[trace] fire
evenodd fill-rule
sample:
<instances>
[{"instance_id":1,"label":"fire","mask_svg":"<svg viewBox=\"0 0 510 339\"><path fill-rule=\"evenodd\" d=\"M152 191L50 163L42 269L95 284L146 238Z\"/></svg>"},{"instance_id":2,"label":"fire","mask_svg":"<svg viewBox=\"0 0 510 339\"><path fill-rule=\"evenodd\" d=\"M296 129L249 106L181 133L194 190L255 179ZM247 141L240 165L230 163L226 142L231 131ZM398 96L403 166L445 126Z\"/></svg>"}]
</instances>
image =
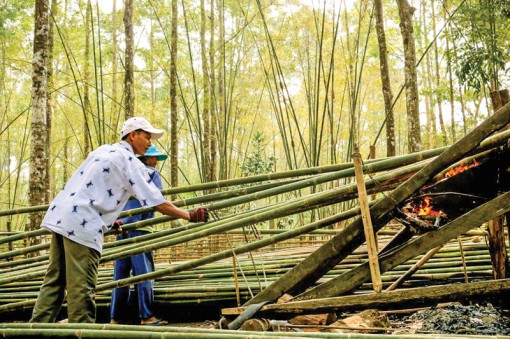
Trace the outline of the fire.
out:
<instances>
[{"instance_id":1,"label":"fire","mask_svg":"<svg viewBox=\"0 0 510 339\"><path fill-rule=\"evenodd\" d=\"M473 161L471 164L465 165L462 161L459 166L456 167L449 170L445 175L445 177L452 177L468 169L479 165L479 164L474 158Z\"/></svg>"},{"instance_id":2,"label":"fire","mask_svg":"<svg viewBox=\"0 0 510 339\"><path fill-rule=\"evenodd\" d=\"M430 202L432 198L428 197L424 197L424 198L420 203L419 208L418 215L424 216L425 215L439 215L443 214L443 212L434 210Z\"/></svg>"}]
</instances>

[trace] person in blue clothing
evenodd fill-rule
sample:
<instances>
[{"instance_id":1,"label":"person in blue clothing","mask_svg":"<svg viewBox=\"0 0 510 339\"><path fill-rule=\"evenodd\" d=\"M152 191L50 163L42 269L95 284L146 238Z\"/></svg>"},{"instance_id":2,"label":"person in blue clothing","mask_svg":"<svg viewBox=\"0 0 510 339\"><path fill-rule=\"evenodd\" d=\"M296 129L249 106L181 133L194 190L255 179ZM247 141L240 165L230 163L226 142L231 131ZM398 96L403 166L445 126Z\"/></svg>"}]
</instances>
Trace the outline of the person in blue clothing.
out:
<instances>
[{"instance_id":1,"label":"person in blue clothing","mask_svg":"<svg viewBox=\"0 0 510 339\"><path fill-rule=\"evenodd\" d=\"M135 295L132 294L129 286L113 289L111 300L110 313L111 323L116 324L127 321L128 316L125 311L130 310L129 305L132 301L136 302L138 310L138 316L141 325L165 325L169 322L155 316L153 308L154 297L153 286L155 281L147 281L135 285ZM113 279L116 280L128 278L131 274L135 276L155 271L153 252L151 251L115 261ZM140 161L145 164L148 173L154 185L161 190L163 186L160 174L156 168L158 161L166 160L168 156L160 152L155 145L151 145L148 149L144 156L139 157ZM154 217L154 211L149 213L141 214L118 219L116 223L120 226L117 240L132 238L154 232L151 226L142 227L134 230L122 231L121 225L137 222L143 220L149 219ZM141 203L136 199L130 199L126 204L123 210L129 210L141 207Z\"/></svg>"}]
</instances>

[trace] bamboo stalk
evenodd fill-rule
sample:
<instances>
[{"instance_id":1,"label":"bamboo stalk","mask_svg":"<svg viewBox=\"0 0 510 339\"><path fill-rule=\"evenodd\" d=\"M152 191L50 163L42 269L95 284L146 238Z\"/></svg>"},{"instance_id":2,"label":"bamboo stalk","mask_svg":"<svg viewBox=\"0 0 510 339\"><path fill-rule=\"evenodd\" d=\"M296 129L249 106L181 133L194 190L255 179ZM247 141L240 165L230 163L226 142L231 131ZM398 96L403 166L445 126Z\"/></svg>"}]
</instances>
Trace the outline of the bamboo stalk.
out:
<instances>
[{"instance_id":1,"label":"bamboo stalk","mask_svg":"<svg viewBox=\"0 0 510 339\"><path fill-rule=\"evenodd\" d=\"M235 302L236 298L232 269L220 262L216 262L196 269L166 277L162 277L156 281L155 290L156 303L164 304L169 303L177 304L211 303L229 300ZM406 284L407 287L419 286L436 281L457 282L462 275L462 271L458 262L446 257L449 261L439 260L434 257L428 262L437 261L433 270L419 270L420 274L415 274L412 281ZM304 258L307 253L302 253L298 255L271 257L275 260L264 259L268 280L273 281ZM0 303L14 303L36 296L41 282L35 281L23 289L31 293L16 293L22 289L21 282L15 282L11 287L4 285L0 298ZM486 249L484 266L480 266L484 262L470 259L467 263L475 265L469 268L470 275L475 273L477 277L491 278L490 258ZM399 272L409 269L411 260L382 275L383 285L387 286L393 281L401 276ZM325 278L330 279L355 267L358 259L351 264L344 264L351 260L345 260L329 273ZM481 252L476 248L483 248L482 244L468 245L471 249L466 251L466 258L479 258ZM99 293L96 300L99 307L108 307L109 301L109 291ZM102 283L111 281L112 269L101 269L99 282ZM446 253L456 253L457 257L460 256L460 251L452 252L459 247L450 243L437 254ZM255 286L256 279L252 278L255 271L245 267L244 272L247 277L247 283ZM245 283L239 284L241 300L246 301L249 297ZM354 256L358 257L362 261L366 260L366 253L359 251ZM213 294L221 291L221 296L206 297L206 293ZM369 289L371 285L365 284L361 289ZM246 267L248 263L239 262ZM469 252L477 253L471 256ZM443 271L442 267L448 269ZM455 266L458 268L448 268ZM221 277L231 277L226 279Z\"/></svg>"},{"instance_id":2,"label":"bamboo stalk","mask_svg":"<svg viewBox=\"0 0 510 339\"><path fill-rule=\"evenodd\" d=\"M59 335L68 337L99 338L200 338L224 338L241 339L251 338L255 339L264 338L278 338L282 339L293 338L330 338L369 339L374 338L374 334L352 333L339 333L299 332L295 333L291 332L258 332L238 330L234 331L215 329L194 328L188 327L164 326L160 327L154 326L119 325L101 324L44 324L12 323L4 324L0 323L0 334L6 337L22 336L21 335L36 337L50 337ZM399 335L377 334L376 337L382 339L417 339L426 338L431 339L450 338L454 339L459 338L466 338L466 335L439 335L430 334L422 335ZM493 339L500 338L500 336L474 335L469 335L469 339ZM52 336L51 331L55 331ZM99 336L101 332L104 336Z\"/></svg>"},{"instance_id":3,"label":"bamboo stalk","mask_svg":"<svg viewBox=\"0 0 510 339\"><path fill-rule=\"evenodd\" d=\"M419 269L432 257L444 246L440 245L432 249L425 255L412 267L404 274L400 277L386 289L386 291L390 291L395 289L403 280L407 278L413 274Z\"/></svg>"},{"instance_id":4,"label":"bamboo stalk","mask_svg":"<svg viewBox=\"0 0 510 339\"><path fill-rule=\"evenodd\" d=\"M461 257L462 263L464 270L464 275L465 281L467 284L468 280L466 265L466 262L464 254L463 246L462 245L462 241L459 236L458 238L457 236L457 240L458 240Z\"/></svg>"},{"instance_id":5,"label":"bamboo stalk","mask_svg":"<svg viewBox=\"0 0 510 339\"><path fill-rule=\"evenodd\" d=\"M382 291L382 285L377 254L377 247L371 220L365 184L363 177L363 173L361 155L357 146L355 146L352 157L354 162L355 175L358 192L358 197L362 220L363 221L364 231L367 247L372 284L375 292L378 293Z\"/></svg>"}]
</instances>

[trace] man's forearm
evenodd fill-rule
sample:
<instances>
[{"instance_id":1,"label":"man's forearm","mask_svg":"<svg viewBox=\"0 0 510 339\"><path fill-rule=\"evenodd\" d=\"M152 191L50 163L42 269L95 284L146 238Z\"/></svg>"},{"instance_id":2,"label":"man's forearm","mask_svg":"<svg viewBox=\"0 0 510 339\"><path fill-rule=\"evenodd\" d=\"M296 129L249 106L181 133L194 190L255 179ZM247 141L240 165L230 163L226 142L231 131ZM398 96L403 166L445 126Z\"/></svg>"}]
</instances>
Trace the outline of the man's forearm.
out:
<instances>
[{"instance_id":1,"label":"man's forearm","mask_svg":"<svg viewBox=\"0 0 510 339\"><path fill-rule=\"evenodd\" d=\"M170 202L168 201L154 207L155 210L161 213L166 215L188 220L190 219L190 216L188 212L178 207L177 207Z\"/></svg>"}]
</instances>

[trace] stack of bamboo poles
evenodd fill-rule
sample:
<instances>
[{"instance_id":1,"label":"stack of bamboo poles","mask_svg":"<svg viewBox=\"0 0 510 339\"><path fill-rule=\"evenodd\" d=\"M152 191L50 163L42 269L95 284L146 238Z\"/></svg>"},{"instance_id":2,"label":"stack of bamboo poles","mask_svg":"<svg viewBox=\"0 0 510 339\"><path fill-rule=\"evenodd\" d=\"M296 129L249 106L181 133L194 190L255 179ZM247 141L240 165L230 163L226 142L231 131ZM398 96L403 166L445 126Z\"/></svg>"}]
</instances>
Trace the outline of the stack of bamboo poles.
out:
<instances>
[{"instance_id":1,"label":"stack of bamboo poles","mask_svg":"<svg viewBox=\"0 0 510 339\"><path fill-rule=\"evenodd\" d=\"M277 279L313 251L314 247L298 248L292 248L270 253L262 251L249 256L238 256L235 266L232 261L224 259L198 268L163 277L157 279L155 285L155 302L162 305L171 304L180 304L229 303L234 305L237 299L244 302ZM456 240L445 246L404 283L402 287L415 287L448 282L469 281L492 278L492 274L489 251L484 242L471 242L470 238L478 236L470 236L462 241L462 248ZM5 283L0 290L0 305L18 302L36 297L43 278ZM366 261L368 256L363 249L354 252L321 279L322 282L347 271ZM389 286L420 259L415 258L382 275L384 289ZM113 269L105 265L99 270L99 284L104 284L112 281ZM98 307L109 307L111 290L105 290L97 296ZM179 264L161 264L157 264L157 270L163 270ZM366 284L359 290L364 291L372 290L370 284Z\"/></svg>"},{"instance_id":2,"label":"stack of bamboo poles","mask_svg":"<svg viewBox=\"0 0 510 339\"><path fill-rule=\"evenodd\" d=\"M198 292L200 297L190 298L183 293L177 298L171 290L179 277L192 276L200 269L207 277L215 264L219 267L227 266L222 260L233 257L238 268L243 264L239 256L327 227L332 227L359 214L359 208L350 208L357 193L356 184L352 182L354 171L351 163L341 164L216 182L164 190L164 194L197 195L173 202L178 206L185 207L197 204L205 205L213 212L214 218L208 223L190 224L165 229L146 236L105 243L101 261L105 267L101 269L97 291L103 293L99 303L107 303L107 294L111 289L153 279L158 280L157 299L164 303L165 298L170 302L199 301L201 296L212 292ZM0 241L2 248L0 267L0 312L9 312L32 306L35 301L36 290L46 270L48 243L45 239L47 232L43 229L4 236ZM229 248L188 261L163 265L159 265L155 272L114 282L111 279L111 268L107 268L109 262L136 254L185 244L212 236L230 232L288 217L301 221L298 227L242 244L229 244ZM364 167L365 172L371 175L365 183L369 194L378 193L382 194L394 188L447 148L442 148L393 158L367 161ZM485 140L476 150L474 154L485 156L507 141L510 132L504 132ZM165 215L122 227L126 230L148 225L157 225L173 220ZM37 206L23 209L0 211L0 216L10 216L16 214L43 211L49 206ZM274 274L265 273L264 280L276 279L280 274L303 258L298 256L294 262L289 262L286 267L277 267L281 263L275 263ZM24 242L31 237L41 237L41 244L24 247ZM348 260L341 263L332 273L336 273L349 268ZM398 274L398 270L386 273L385 283ZM248 260L255 267L263 265L250 256ZM239 288L252 289L247 278L244 286L239 282ZM132 214L144 213L148 210L142 208L128 212ZM209 276L207 284L214 285L216 277ZM433 272L442 275L454 275L458 272ZM198 193L215 189L216 193L204 195ZM227 295L214 292L217 301ZM251 279L263 288L259 277ZM426 280L425 275L433 273L422 271L420 278ZM474 270L478 273L487 272L485 267ZM321 215L323 219L311 218L311 215ZM223 286L224 281L216 281L216 286ZM237 270L230 270L231 280ZM180 281L181 287L187 284L184 279ZM8 293L14 289L18 293Z\"/></svg>"}]
</instances>

